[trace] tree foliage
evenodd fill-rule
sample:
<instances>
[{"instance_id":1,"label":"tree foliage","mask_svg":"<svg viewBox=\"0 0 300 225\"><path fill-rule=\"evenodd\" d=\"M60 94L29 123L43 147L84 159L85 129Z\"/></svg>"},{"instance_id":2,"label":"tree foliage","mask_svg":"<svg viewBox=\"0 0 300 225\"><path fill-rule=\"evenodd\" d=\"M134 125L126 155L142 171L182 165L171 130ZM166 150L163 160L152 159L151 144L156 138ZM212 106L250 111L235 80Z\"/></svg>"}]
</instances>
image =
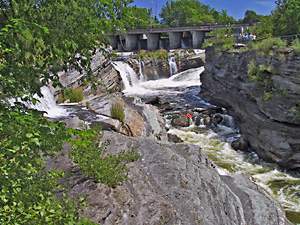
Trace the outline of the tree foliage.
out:
<instances>
[{"instance_id":1,"label":"tree foliage","mask_svg":"<svg viewBox=\"0 0 300 225\"><path fill-rule=\"evenodd\" d=\"M263 17L262 15L258 15L255 11L251 10L247 10L245 13L244 17L242 21L243 23L248 24L252 24L250 25L260 22L262 17Z\"/></svg>"},{"instance_id":2,"label":"tree foliage","mask_svg":"<svg viewBox=\"0 0 300 225\"><path fill-rule=\"evenodd\" d=\"M90 58L96 48L100 48L105 42L105 34L115 30L123 31L127 26L126 22L131 14L127 7L131 0L0 0L0 123L0 224L35 224L40 225L75 224L88 225L92 223L85 219L81 219L78 213L78 205L64 196L57 198L57 193L63 190L58 181L63 175L60 171L47 171L45 160L60 151L64 142L70 140L70 134L62 124L48 121L42 117L41 113L24 108L18 104L11 106L4 101L14 98L32 99L35 93L41 94L39 89L50 82L57 86L58 82L57 72L74 67L79 70L84 70L90 75ZM120 158L114 165L119 165L124 158ZM111 168L110 175L114 176L115 169ZM116 162L115 158L111 157L111 162ZM81 140L83 145L88 140Z\"/></svg>"},{"instance_id":3,"label":"tree foliage","mask_svg":"<svg viewBox=\"0 0 300 225\"><path fill-rule=\"evenodd\" d=\"M213 46L217 51L224 51L232 49L234 45L235 41L234 35L233 34L233 30L229 27L230 28L226 28L215 30L210 33L211 37L211 38L206 39L204 43L204 48L211 47Z\"/></svg>"},{"instance_id":4,"label":"tree foliage","mask_svg":"<svg viewBox=\"0 0 300 225\"><path fill-rule=\"evenodd\" d=\"M250 28L251 33L254 33L259 39L263 39L272 37L273 35L274 27L273 20L272 16L265 16L261 17L259 22L254 25Z\"/></svg>"},{"instance_id":5,"label":"tree foliage","mask_svg":"<svg viewBox=\"0 0 300 225\"><path fill-rule=\"evenodd\" d=\"M276 2L277 6L274 12L273 11L274 32L275 35L283 35L296 34L300 33L300 1L298 0L279 0Z\"/></svg>"},{"instance_id":6,"label":"tree foliage","mask_svg":"<svg viewBox=\"0 0 300 225\"><path fill-rule=\"evenodd\" d=\"M33 111L25 111L19 108L9 109L2 107L0 110L0 135L1 139L0 144L0 224L35 224L40 225L44 224L93 224L85 219L85 223L79 217L76 204L73 202L64 198L59 199L55 197L57 191L62 190L62 187L58 184L58 180L63 174L57 171L52 171L48 172L44 169L46 165L44 159L60 151L61 147L67 136L66 130L62 124L50 122L40 116L40 113Z\"/></svg>"},{"instance_id":7,"label":"tree foliage","mask_svg":"<svg viewBox=\"0 0 300 225\"><path fill-rule=\"evenodd\" d=\"M126 18L126 28L130 29L137 28L147 28L151 26L155 26L158 25L158 22L152 17L150 9L142 8L134 6L132 7L128 7L127 10L127 14L128 16Z\"/></svg>"},{"instance_id":8,"label":"tree foliage","mask_svg":"<svg viewBox=\"0 0 300 225\"><path fill-rule=\"evenodd\" d=\"M122 30L125 26L122 22L122 13L127 11L122 9L132 1L94 0L47 0L42 1L28 0L11 0L2 11L2 16L8 18L0 32L0 76L1 80L0 89L0 95L7 97L22 97L35 93L39 93L39 88L43 85L47 84L50 80L57 82L57 73L65 68L73 66L80 70L84 70L90 73L90 58L94 49L100 46L105 40L104 34L113 30Z\"/></svg>"},{"instance_id":9,"label":"tree foliage","mask_svg":"<svg viewBox=\"0 0 300 225\"><path fill-rule=\"evenodd\" d=\"M228 16L226 11L218 12L214 9L213 9L197 0L173 0L167 2L163 7L160 14L163 23L170 26L179 26L196 25L208 23L225 23L225 24L234 22L234 19L232 17Z\"/></svg>"}]
</instances>

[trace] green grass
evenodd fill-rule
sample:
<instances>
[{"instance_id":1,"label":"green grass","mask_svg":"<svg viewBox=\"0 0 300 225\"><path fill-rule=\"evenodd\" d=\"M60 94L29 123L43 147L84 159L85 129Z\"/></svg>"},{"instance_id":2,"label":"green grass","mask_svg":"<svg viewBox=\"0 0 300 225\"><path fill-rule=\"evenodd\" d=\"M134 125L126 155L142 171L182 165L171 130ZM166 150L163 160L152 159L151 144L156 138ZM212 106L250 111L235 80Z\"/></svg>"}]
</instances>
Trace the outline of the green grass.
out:
<instances>
[{"instance_id":1,"label":"green grass","mask_svg":"<svg viewBox=\"0 0 300 225\"><path fill-rule=\"evenodd\" d=\"M300 224L300 212L288 211L287 209L286 213L286 217L288 218L288 220L295 224Z\"/></svg>"},{"instance_id":2,"label":"green grass","mask_svg":"<svg viewBox=\"0 0 300 225\"><path fill-rule=\"evenodd\" d=\"M271 37L260 41L252 42L251 41L248 47L253 50L255 50L262 53L266 54L270 54L271 51L277 48L282 48L287 46L287 42L279 38L275 38Z\"/></svg>"},{"instance_id":3,"label":"green grass","mask_svg":"<svg viewBox=\"0 0 300 225\"><path fill-rule=\"evenodd\" d=\"M63 93L63 97L64 101L65 101L69 100L72 104L73 103L79 102L83 100L83 89L81 88L68 88L66 89L65 89Z\"/></svg>"},{"instance_id":4,"label":"green grass","mask_svg":"<svg viewBox=\"0 0 300 225\"><path fill-rule=\"evenodd\" d=\"M297 39L293 41L291 46L294 51L296 54L300 54L300 40L298 39Z\"/></svg>"},{"instance_id":5,"label":"green grass","mask_svg":"<svg viewBox=\"0 0 300 225\"><path fill-rule=\"evenodd\" d=\"M124 106L121 102L117 102L113 104L112 103L111 110L111 117L118 120L123 123L124 123L125 119L125 113Z\"/></svg>"},{"instance_id":6,"label":"green grass","mask_svg":"<svg viewBox=\"0 0 300 225\"><path fill-rule=\"evenodd\" d=\"M82 131L70 130L71 134L77 138L75 138L69 141L72 145L71 157L75 163L79 166L83 173L88 176L95 179L96 181L107 185L114 188L119 185L127 179L127 174L128 170L126 164L134 161L138 160L139 156L137 152L133 150L124 152L114 155L103 155L105 146L99 146L101 136L100 131L96 129Z\"/></svg>"}]
</instances>

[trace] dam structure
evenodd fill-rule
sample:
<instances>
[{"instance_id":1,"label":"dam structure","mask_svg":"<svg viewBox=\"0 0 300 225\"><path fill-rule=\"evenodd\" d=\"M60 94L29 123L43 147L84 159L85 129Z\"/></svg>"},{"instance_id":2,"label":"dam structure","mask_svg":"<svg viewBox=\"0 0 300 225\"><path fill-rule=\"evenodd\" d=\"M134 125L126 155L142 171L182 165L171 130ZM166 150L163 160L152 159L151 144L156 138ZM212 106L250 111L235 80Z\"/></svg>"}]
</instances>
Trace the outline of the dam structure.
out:
<instances>
[{"instance_id":1,"label":"dam structure","mask_svg":"<svg viewBox=\"0 0 300 225\"><path fill-rule=\"evenodd\" d=\"M113 34L109 36L110 44L114 50L121 51L133 51L142 50L173 49L185 48L190 49L197 49L202 47L204 40L207 36L206 34L214 30L226 28L230 28L234 30L234 33L240 33L240 31L249 25L245 24L223 25L214 24L212 25L190 26L186 27L172 27L156 28L138 29L130 30L124 33L117 34Z\"/></svg>"}]
</instances>

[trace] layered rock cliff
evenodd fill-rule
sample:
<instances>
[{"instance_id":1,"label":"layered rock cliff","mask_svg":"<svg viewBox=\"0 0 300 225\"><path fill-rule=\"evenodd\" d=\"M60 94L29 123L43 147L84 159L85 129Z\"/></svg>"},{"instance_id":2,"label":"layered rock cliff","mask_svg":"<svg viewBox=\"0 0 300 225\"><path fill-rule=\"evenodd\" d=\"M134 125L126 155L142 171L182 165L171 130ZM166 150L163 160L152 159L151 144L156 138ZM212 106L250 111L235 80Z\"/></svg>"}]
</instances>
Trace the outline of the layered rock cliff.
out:
<instances>
[{"instance_id":1,"label":"layered rock cliff","mask_svg":"<svg viewBox=\"0 0 300 225\"><path fill-rule=\"evenodd\" d=\"M53 162L52 166L65 171L69 174L63 181L69 188L69 194L74 197L86 196L87 207L81 213L97 223L105 225L115 225L120 224L127 225L138 224L157 225L161 224L170 225L249 225L282 225L289 224L279 206L256 185L243 175L236 175L232 177L219 175L212 164L197 146L182 144L163 143L147 137L133 138L110 132L104 132L102 143L109 143L104 154L116 154L124 151L135 150L141 155L139 160L129 164L128 180L121 185L113 189L108 187L82 175L78 167L73 164L68 157L68 148Z\"/></svg>"},{"instance_id":2,"label":"layered rock cliff","mask_svg":"<svg viewBox=\"0 0 300 225\"><path fill-rule=\"evenodd\" d=\"M290 53L282 53L275 52L271 55L266 56L253 51L242 52L222 53L217 53L212 49L208 49L206 56L206 71L202 74L201 79L203 84L201 95L215 104L226 107L232 115L234 115L240 127L243 137L248 141L250 145L260 156L266 160L278 163L281 166L291 169L300 169L300 57Z\"/></svg>"}]
</instances>

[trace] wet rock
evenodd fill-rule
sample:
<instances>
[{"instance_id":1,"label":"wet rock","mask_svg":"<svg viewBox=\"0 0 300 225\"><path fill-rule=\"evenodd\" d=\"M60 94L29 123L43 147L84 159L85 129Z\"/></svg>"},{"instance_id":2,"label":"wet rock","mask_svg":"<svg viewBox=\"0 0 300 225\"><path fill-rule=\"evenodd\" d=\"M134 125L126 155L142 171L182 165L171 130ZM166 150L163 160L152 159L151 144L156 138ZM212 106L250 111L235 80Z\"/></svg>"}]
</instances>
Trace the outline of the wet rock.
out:
<instances>
[{"instance_id":1,"label":"wet rock","mask_svg":"<svg viewBox=\"0 0 300 225\"><path fill-rule=\"evenodd\" d=\"M275 203L267 193L252 182L245 176L241 174L237 174L232 177L226 176L222 176L222 179L239 198L241 201L243 208L245 219L247 222L247 224L257 225L268 224L288 224L283 211L279 209L278 203Z\"/></svg>"},{"instance_id":2,"label":"wet rock","mask_svg":"<svg viewBox=\"0 0 300 225\"><path fill-rule=\"evenodd\" d=\"M223 116L220 114L216 114L214 115L213 115L212 119L212 123L215 125L220 124L223 120Z\"/></svg>"},{"instance_id":3,"label":"wet rock","mask_svg":"<svg viewBox=\"0 0 300 225\"><path fill-rule=\"evenodd\" d=\"M201 75L202 85L202 90L201 95L214 104L227 108L230 114L233 115L238 125L243 136L260 157L268 161L275 162L281 166L290 169L300 169L299 145L300 143L300 117L297 116L299 109L298 104L300 97L300 58L292 54L287 54L279 56L264 56L252 51L230 53L226 52L218 54L211 50L209 50L206 57L207 63L205 72ZM248 71L248 66L251 61L258 65L266 65L271 68L264 77L266 85L249 80Z\"/></svg>"},{"instance_id":4,"label":"wet rock","mask_svg":"<svg viewBox=\"0 0 300 225\"><path fill-rule=\"evenodd\" d=\"M144 120L143 116L133 104L129 104L123 99L122 95L118 94L109 94L111 95L102 96L94 98L89 101L89 108L94 111L94 112L107 117L111 117L111 106L117 102L121 103L124 105L124 109L125 117L124 124L118 128L119 131L124 134L124 133L129 135L130 136L141 136L146 134L146 123Z\"/></svg>"},{"instance_id":5,"label":"wet rock","mask_svg":"<svg viewBox=\"0 0 300 225\"><path fill-rule=\"evenodd\" d=\"M205 126L210 127L212 124L212 120L210 116L204 116L203 118L203 122Z\"/></svg>"},{"instance_id":6,"label":"wet rock","mask_svg":"<svg viewBox=\"0 0 300 225\"><path fill-rule=\"evenodd\" d=\"M249 145L247 141L243 138L242 137L236 140L231 143L231 147L236 150L247 151L249 149Z\"/></svg>"},{"instance_id":7,"label":"wet rock","mask_svg":"<svg viewBox=\"0 0 300 225\"><path fill-rule=\"evenodd\" d=\"M169 142L178 143L183 143L183 140L176 135L168 133L167 136L168 136L168 140Z\"/></svg>"},{"instance_id":8,"label":"wet rock","mask_svg":"<svg viewBox=\"0 0 300 225\"><path fill-rule=\"evenodd\" d=\"M64 124L65 123L67 128L71 128L80 130L88 128L88 125L82 120L78 118L80 117L74 116L69 118L68 118L64 120Z\"/></svg>"},{"instance_id":9,"label":"wet rock","mask_svg":"<svg viewBox=\"0 0 300 225\"><path fill-rule=\"evenodd\" d=\"M282 225L289 224L286 220L282 209L258 187L247 178L243 176L225 177L219 175L212 164L197 146L181 144L160 143L148 138L130 138L113 132L104 132L102 142L109 143L104 154L113 154L134 149L141 155L139 160L129 164L128 180L121 185L113 189L92 180L84 176L76 165L69 163L68 154L63 154L55 159L55 168L63 168L69 175L62 181L68 188L68 194L72 197L85 196L87 207L81 211L81 215L89 218L96 223L104 225L129 224L141 225L145 224L150 225L164 224L169 225L197 225L201 224L210 225L220 224L225 225Z\"/></svg>"},{"instance_id":10,"label":"wet rock","mask_svg":"<svg viewBox=\"0 0 300 225\"><path fill-rule=\"evenodd\" d=\"M145 104L150 104L155 106L159 106L161 103L160 98L157 96L153 96L155 97L150 97L146 99L144 99Z\"/></svg>"},{"instance_id":11,"label":"wet rock","mask_svg":"<svg viewBox=\"0 0 300 225\"><path fill-rule=\"evenodd\" d=\"M191 122L189 118L185 118L184 116L180 116L180 117L173 118L171 121L171 125L174 127L189 127L191 124Z\"/></svg>"}]
</instances>

